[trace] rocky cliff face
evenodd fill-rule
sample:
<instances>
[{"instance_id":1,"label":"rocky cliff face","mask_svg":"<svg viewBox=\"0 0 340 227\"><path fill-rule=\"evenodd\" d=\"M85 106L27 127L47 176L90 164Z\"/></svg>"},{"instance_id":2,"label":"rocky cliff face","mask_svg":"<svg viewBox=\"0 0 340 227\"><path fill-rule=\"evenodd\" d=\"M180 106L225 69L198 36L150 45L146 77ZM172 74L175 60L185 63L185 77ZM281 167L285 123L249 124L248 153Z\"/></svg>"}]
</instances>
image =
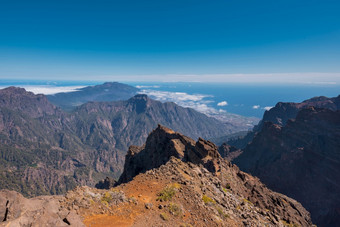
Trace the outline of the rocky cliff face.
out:
<instances>
[{"instance_id":1,"label":"rocky cliff face","mask_svg":"<svg viewBox=\"0 0 340 227\"><path fill-rule=\"evenodd\" d=\"M142 172L155 168L157 168L169 161L170 157L175 157L186 162L191 162L197 164L201 164L212 171L216 171L217 165L216 161L220 156L215 145L208 141L199 138L197 142L191 139L162 126L158 125L156 129L152 131L147 140L145 145L141 147L131 146L127 154L123 172L119 181L121 183L130 181L133 177Z\"/></svg>"},{"instance_id":2,"label":"rocky cliff face","mask_svg":"<svg viewBox=\"0 0 340 227\"><path fill-rule=\"evenodd\" d=\"M5 108L7 109L16 111L17 110L26 114L34 118L41 117L45 115L53 115L58 112L58 108L53 105L47 100L46 96L40 94L36 95L31 92L27 92L24 88L11 87L0 90L0 104L1 108Z\"/></svg>"},{"instance_id":3,"label":"rocky cliff face","mask_svg":"<svg viewBox=\"0 0 340 227\"><path fill-rule=\"evenodd\" d=\"M218 150L221 156L226 159L226 160L231 161L239 156L243 152L242 150L237 148L233 146L231 146L225 143L224 143L220 146L219 146Z\"/></svg>"},{"instance_id":4,"label":"rocky cliff face","mask_svg":"<svg viewBox=\"0 0 340 227\"><path fill-rule=\"evenodd\" d=\"M245 148L243 153L237 158L233 162L239 166L242 170L259 177L268 187L285 194L301 202L311 213L315 223L321 226L337 226L340 221L340 193L340 124L340 111L310 107L309 108L300 110L294 120L288 120L285 126L280 125L269 122L264 123L261 131L256 135L251 143ZM334 110L339 107L334 105ZM333 102L326 102L331 104L333 107Z\"/></svg>"},{"instance_id":5,"label":"rocky cliff face","mask_svg":"<svg viewBox=\"0 0 340 227\"><path fill-rule=\"evenodd\" d=\"M280 102L276 104L273 108L268 111L265 111L263 118L258 125L254 127L252 131L247 134L247 135L240 138L232 139L225 141L230 145L232 145L242 149L246 147L248 143L250 143L254 137L256 133L260 132L265 122L270 122L278 125L283 126L291 119L295 119L297 115L300 110L305 109L312 106L312 107L323 108L335 111L340 109L340 95L332 98L324 97L325 96L316 97L306 100L301 103Z\"/></svg>"},{"instance_id":6,"label":"rocky cliff face","mask_svg":"<svg viewBox=\"0 0 340 227\"><path fill-rule=\"evenodd\" d=\"M319 108L323 108L335 111L340 109L340 95L337 97L331 98L323 97L325 96L316 97L306 100L301 103L287 103L281 102L277 103L275 107L265 112L263 118L262 122L272 122L272 123L284 126L289 119L295 119L298 113L301 109L305 109L312 106ZM262 127L260 122L258 127L260 131Z\"/></svg>"},{"instance_id":7,"label":"rocky cliff face","mask_svg":"<svg viewBox=\"0 0 340 227\"><path fill-rule=\"evenodd\" d=\"M26 219L28 225L38 225L42 219L47 223L57 223L61 226L68 224L72 226L80 226L79 219L87 226L160 226L293 226L312 226L309 214L298 202L281 194L271 191L256 178L239 170L237 166L233 165L221 158L215 145L200 138L197 142L189 138L162 126L158 126L149 136L145 145L141 147L131 147L127 157L124 174L122 175L121 182L126 182L108 190L102 190L85 187L79 187L69 192L64 196L54 197L50 196L48 201L30 208L31 215L29 220L24 203L18 202L6 191L2 195L0 215L8 217L1 225L6 226ZM6 212L6 203L11 204L12 208ZM30 200L37 201L38 197ZM39 201L46 201L40 197ZM18 204L17 208L12 204Z\"/></svg>"},{"instance_id":8,"label":"rocky cliff face","mask_svg":"<svg viewBox=\"0 0 340 227\"><path fill-rule=\"evenodd\" d=\"M152 100L144 95L138 95L126 101L108 102L94 102L85 104L70 113L63 112L60 108L56 107L49 102L44 95L35 95L20 88L11 87L0 91L0 188L13 189L23 193L27 196L46 194L57 194L64 193L77 185L92 185L107 176L117 178L123 170L126 151L131 144L142 145L150 131L160 123L174 128L195 138L200 136L206 138L216 135L226 134L231 131L231 126L224 125L215 119L206 116L191 109L180 107L173 103L163 103Z\"/></svg>"}]
</instances>

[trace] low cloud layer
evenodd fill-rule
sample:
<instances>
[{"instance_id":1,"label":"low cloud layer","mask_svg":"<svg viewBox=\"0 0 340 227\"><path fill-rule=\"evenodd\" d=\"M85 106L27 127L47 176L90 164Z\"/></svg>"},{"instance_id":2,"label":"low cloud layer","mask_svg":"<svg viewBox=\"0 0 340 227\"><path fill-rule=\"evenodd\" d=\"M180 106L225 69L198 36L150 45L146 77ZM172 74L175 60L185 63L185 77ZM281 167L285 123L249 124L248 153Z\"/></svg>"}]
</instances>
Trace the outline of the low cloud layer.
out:
<instances>
[{"instance_id":1,"label":"low cloud layer","mask_svg":"<svg viewBox=\"0 0 340 227\"><path fill-rule=\"evenodd\" d=\"M220 102L216 105L219 106L227 106L229 104L225 101L221 101L223 102Z\"/></svg>"},{"instance_id":2,"label":"low cloud layer","mask_svg":"<svg viewBox=\"0 0 340 227\"><path fill-rule=\"evenodd\" d=\"M24 88L28 91L35 93L33 94L38 94L51 95L62 92L72 92L82 88L86 86L58 86L40 85L36 86L28 85L15 85L18 87ZM6 87L4 87L0 88L1 89Z\"/></svg>"},{"instance_id":3,"label":"low cloud layer","mask_svg":"<svg viewBox=\"0 0 340 227\"><path fill-rule=\"evenodd\" d=\"M146 88L160 88L160 86L158 85L138 85L135 87L139 89Z\"/></svg>"},{"instance_id":4,"label":"low cloud layer","mask_svg":"<svg viewBox=\"0 0 340 227\"><path fill-rule=\"evenodd\" d=\"M272 106L267 106L262 109L269 111L272 107L273 109L273 106Z\"/></svg>"},{"instance_id":5,"label":"low cloud layer","mask_svg":"<svg viewBox=\"0 0 340 227\"><path fill-rule=\"evenodd\" d=\"M190 94L183 92L176 92L162 91L146 89L141 91L140 92L140 93L145 94L154 99L157 100L164 102L173 102L181 106L186 107L192 108L198 111L209 115L210 114L216 114L221 113L221 111L207 105L210 103L214 102L214 101L210 99L214 97L212 95L196 94Z\"/></svg>"}]
</instances>

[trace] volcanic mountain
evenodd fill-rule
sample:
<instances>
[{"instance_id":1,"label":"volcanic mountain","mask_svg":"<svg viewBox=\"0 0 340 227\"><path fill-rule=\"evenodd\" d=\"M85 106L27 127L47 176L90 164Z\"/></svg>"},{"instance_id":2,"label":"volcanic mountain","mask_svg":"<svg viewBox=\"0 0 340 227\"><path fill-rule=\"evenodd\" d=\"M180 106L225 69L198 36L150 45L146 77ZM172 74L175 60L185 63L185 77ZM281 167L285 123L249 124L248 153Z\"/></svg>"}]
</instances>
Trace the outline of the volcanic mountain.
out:
<instances>
[{"instance_id":1,"label":"volcanic mountain","mask_svg":"<svg viewBox=\"0 0 340 227\"><path fill-rule=\"evenodd\" d=\"M139 90L135 87L120 83L116 82L106 82L106 83L98 85L93 86L89 86L79 89L76 91L63 93L59 93L52 95L47 95L48 100L55 105L60 107L64 110L69 111L74 110L76 107L88 102L92 102L97 101L102 102L107 101L111 101L126 100L136 95Z\"/></svg>"},{"instance_id":2,"label":"volcanic mountain","mask_svg":"<svg viewBox=\"0 0 340 227\"><path fill-rule=\"evenodd\" d=\"M126 101L100 102L90 102L78 107L70 113L64 111L50 103L45 95L36 95L21 88L10 87L0 91L0 188L16 190L27 196L46 194L57 194L64 193L77 185L94 185L98 180L108 176L117 178L123 169L125 154L131 144L142 145L150 131L160 123L195 138L201 137L206 138L224 135L233 131L233 126L224 124L216 120L189 108L184 108L172 103L162 103L151 99L144 95L137 95Z\"/></svg>"},{"instance_id":3,"label":"volcanic mountain","mask_svg":"<svg viewBox=\"0 0 340 227\"><path fill-rule=\"evenodd\" d=\"M119 185L108 190L102 190L85 187L79 187L69 192L64 196L51 196L35 198L28 200L17 193L5 190L0 192L0 218L4 217L2 225L25 225L84 226L195 226L312 226L309 214L298 202L281 194L271 191L256 178L239 170L238 167L221 158L215 145L201 138L196 141L172 130L159 125L156 129L152 131L143 146L131 146L127 155L123 173Z\"/></svg>"}]
</instances>

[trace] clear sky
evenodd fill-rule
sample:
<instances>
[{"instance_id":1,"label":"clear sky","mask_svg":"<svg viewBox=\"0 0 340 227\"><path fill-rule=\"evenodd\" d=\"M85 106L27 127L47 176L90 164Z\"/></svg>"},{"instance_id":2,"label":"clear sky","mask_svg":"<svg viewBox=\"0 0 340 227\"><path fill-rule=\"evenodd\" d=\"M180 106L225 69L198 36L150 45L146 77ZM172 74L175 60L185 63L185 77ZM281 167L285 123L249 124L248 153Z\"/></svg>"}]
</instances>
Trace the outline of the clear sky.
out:
<instances>
[{"instance_id":1,"label":"clear sky","mask_svg":"<svg viewBox=\"0 0 340 227\"><path fill-rule=\"evenodd\" d=\"M197 81L204 80L234 80L245 75L255 78L262 78L282 81L287 76L293 80L299 77L301 81L312 77L314 82L340 82L340 0L269 0L265 1L243 0L212 0L208 1L196 0L146 0L106 1L100 0L92 1L80 0L8 1L0 0L0 79L11 78L39 79L106 80L167 80L173 77L181 79L183 74L189 80Z\"/></svg>"}]
</instances>

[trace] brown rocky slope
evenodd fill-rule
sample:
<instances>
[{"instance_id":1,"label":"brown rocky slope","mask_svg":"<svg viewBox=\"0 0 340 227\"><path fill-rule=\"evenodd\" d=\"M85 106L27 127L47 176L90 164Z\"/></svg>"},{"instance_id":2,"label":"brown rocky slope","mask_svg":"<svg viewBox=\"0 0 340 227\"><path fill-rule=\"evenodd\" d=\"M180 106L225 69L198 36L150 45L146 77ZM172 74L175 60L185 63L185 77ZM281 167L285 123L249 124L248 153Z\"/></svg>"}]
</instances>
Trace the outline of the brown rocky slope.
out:
<instances>
[{"instance_id":1,"label":"brown rocky slope","mask_svg":"<svg viewBox=\"0 0 340 227\"><path fill-rule=\"evenodd\" d=\"M197 142L162 126L158 126L149 136L145 145L141 147L131 147L127 157L124 172L120 180L121 184L109 190L102 190L85 187L79 187L63 196L49 197L49 204L54 203L48 216L41 206L36 208L37 212L31 211L31 219L28 223L38 227L40 221L53 224L58 223L62 226L77 226L80 218L86 226L242 226L312 226L309 214L298 202L283 195L269 190L256 178L239 170L236 166L229 163L221 158L215 145L200 138ZM14 207L13 198L8 191L2 191L0 217L6 216L6 220L0 224L4 226L12 226L25 216L26 206ZM48 207L47 203L43 207ZM8 209L4 209L7 205Z\"/></svg>"}]
</instances>

